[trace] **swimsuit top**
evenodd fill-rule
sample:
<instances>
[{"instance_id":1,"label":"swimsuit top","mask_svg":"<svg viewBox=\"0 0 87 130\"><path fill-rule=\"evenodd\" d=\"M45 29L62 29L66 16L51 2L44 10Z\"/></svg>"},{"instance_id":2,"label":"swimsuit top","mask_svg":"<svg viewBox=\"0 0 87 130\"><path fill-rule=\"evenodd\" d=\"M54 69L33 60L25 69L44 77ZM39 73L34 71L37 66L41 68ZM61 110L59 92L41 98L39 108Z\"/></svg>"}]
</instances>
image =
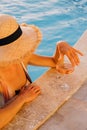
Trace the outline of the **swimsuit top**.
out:
<instances>
[{"instance_id":1,"label":"swimsuit top","mask_svg":"<svg viewBox=\"0 0 87 130\"><path fill-rule=\"evenodd\" d=\"M2 93L0 93L0 108L5 105L5 104L9 99L9 93L7 88L5 84L3 85L2 86ZM28 73L26 68L23 63L22 61L21 64L25 73L27 79L31 84L32 82L32 81ZM16 90L15 92L17 95L20 91L21 90Z\"/></svg>"}]
</instances>

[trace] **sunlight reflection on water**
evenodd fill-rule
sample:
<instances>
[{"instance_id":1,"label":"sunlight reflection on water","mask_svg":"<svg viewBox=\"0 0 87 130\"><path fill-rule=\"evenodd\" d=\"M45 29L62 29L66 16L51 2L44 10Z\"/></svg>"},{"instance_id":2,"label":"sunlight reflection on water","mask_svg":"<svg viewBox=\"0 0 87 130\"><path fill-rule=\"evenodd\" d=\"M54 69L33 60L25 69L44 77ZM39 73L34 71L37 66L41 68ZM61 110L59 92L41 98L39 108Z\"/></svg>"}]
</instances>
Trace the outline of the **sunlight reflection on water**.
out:
<instances>
[{"instance_id":1,"label":"sunlight reflection on water","mask_svg":"<svg viewBox=\"0 0 87 130\"><path fill-rule=\"evenodd\" d=\"M41 44L36 51L36 53L43 55L47 55L49 56L53 55L54 50L55 48L56 42L60 40L64 40L68 42L72 45L76 44L75 43L86 29L87 27L87 1L85 0L70 0L72 1L64 0L51 0L47 1L41 0L20 0L22 1L14 0L0 0L0 12L12 15L16 17L19 23L25 22L29 24L34 24L40 27L43 34L43 40ZM30 67L29 71L32 78L34 80L42 74L48 68L36 67Z\"/></svg>"}]
</instances>

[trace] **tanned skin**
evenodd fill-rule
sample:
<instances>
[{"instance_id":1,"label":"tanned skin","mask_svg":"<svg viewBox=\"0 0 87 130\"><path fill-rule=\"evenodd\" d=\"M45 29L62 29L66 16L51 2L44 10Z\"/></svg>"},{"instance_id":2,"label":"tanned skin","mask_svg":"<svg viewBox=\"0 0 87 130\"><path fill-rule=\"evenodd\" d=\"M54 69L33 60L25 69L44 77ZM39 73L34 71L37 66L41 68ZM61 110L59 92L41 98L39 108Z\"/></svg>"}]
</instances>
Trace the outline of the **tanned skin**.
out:
<instances>
[{"instance_id":1,"label":"tanned skin","mask_svg":"<svg viewBox=\"0 0 87 130\"><path fill-rule=\"evenodd\" d=\"M11 100L14 96L15 97L14 100L13 100L9 102L2 108L0 108L0 128L4 127L5 125L11 121L16 114L22 107L24 104L28 102L29 103L35 99L41 92L40 87L36 85L30 85L30 83L27 87L23 88L22 87L24 84L25 86L26 80L27 80L24 72L23 73L23 68L22 68L20 63L13 63L6 67L0 67L0 74L3 78L0 79L0 85L6 85L8 88L9 94ZM67 42L63 41L57 43L55 52L53 56L52 57L42 56L36 54L32 54L32 55L26 58L22 59L22 61L26 67L29 65L41 66L45 67L49 67L56 68L57 71L63 74L68 74L74 71L75 66L79 65L80 61L78 55L79 53L82 57L83 54L80 51L75 49L68 44ZM71 65L69 64L65 64L64 61L64 56L66 55L68 57L71 63ZM20 93L17 95L15 95L15 90L19 90L17 89L21 89ZM2 88L0 86L0 92L2 92Z\"/></svg>"}]
</instances>

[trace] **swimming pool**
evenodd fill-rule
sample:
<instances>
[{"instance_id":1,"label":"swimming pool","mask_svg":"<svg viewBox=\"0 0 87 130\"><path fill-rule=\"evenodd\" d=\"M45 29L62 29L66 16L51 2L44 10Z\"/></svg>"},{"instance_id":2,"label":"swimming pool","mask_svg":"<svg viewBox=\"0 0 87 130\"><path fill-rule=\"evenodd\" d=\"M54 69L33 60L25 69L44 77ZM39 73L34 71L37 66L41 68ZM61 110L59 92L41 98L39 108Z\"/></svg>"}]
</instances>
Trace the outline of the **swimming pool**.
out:
<instances>
[{"instance_id":1,"label":"swimming pool","mask_svg":"<svg viewBox=\"0 0 87 130\"><path fill-rule=\"evenodd\" d=\"M60 40L64 40L70 43L70 45L74 45L75 43L86 29L87 29L87 0L47 0L48 1L40 0L19 0L21 1L15 0L0 0L0 12L12 15L16 17L19 23L25 22L29 24L34 24L40 27L41 30L43 34L43 38L42 42L36 51L37 54L52 56L54 51L55 50L56 42ZM32 67L28 67L28 70L33 81L45 72L48 68L38 67L30 66Z\"/></svg>"}]
</instances>

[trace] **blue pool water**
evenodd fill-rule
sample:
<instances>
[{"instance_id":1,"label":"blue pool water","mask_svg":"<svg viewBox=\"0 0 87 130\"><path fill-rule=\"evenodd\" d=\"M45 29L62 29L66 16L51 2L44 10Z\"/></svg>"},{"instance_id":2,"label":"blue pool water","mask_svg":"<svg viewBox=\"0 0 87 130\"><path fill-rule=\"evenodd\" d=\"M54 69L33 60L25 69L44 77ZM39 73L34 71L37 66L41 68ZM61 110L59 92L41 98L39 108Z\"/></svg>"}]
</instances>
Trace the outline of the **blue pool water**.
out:
<instances>
[{"instance_id":1,"label":"blue pool water","mask_svg":"<svg viewBox=\"0 0 87 130\"><path fill-rule=\"evenodd\" d=\"M36 51L36 53L42 55L46 55L50 56L53 55L57 41L62 40L68 41L70 45L74 45L79 38L82 34L87 28L87 0L46 0L0 0L0 13L4 13L12 15L16 17L19 23L25 22L29 24L34 24L38 26L41 30L43 34L43 39L40 45ZM28 69L33 81L45 72L48 68L38 67L37 67L31 66L33 67L28 67Z\"/></svg>"}]
</instances>

